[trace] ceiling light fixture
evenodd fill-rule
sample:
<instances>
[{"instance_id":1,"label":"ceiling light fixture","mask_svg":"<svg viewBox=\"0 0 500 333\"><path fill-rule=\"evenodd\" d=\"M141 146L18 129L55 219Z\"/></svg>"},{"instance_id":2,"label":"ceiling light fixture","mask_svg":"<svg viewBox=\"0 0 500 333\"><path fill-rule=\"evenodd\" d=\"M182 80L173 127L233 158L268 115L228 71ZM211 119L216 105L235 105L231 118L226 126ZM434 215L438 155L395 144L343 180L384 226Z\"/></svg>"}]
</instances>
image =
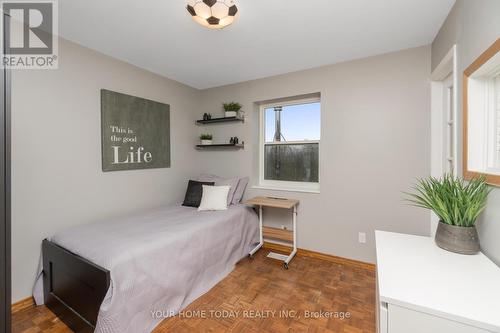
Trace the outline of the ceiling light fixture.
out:
<instances>
[{"instance_id":1,"label":"ceiling light fixture","mask_svg":"<svg viewBox=\"0 0 500 333\"><path fill-rule=\"evenodd\" d=\"M222 29L231 24L232 24L238 15L238 9L233 0L189 0L186 8L189 13L196 22L205 27L212 29Z\"/></svg>"}]
</instances>

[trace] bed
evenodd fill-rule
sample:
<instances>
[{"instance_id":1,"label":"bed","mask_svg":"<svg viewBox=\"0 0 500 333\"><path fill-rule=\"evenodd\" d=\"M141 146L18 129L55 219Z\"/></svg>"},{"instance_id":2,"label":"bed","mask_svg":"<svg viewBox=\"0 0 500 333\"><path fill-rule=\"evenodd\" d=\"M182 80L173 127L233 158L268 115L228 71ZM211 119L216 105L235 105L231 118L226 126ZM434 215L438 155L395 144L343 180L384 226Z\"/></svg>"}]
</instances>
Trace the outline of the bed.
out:
<instances>
[{"instance_id":1,"label":"bed","mask_svg":"<svg viewBox=\"0 0 500 333\"><path fill-rule=\"evenodd\" d=\"M43 281L43 302L76 332L112 332L127 333L151 332L162 319L177 313L198 297L205 293L232 271L236 263L247 255L253 244L258 243L258 217L251 208L239 204L229 206L228 210L199 212L194 208L177 205L150 210L124 218L73 227L43 241L43 277L36 282L34 295L40 295Z\"/></svg>"}]
</instances>

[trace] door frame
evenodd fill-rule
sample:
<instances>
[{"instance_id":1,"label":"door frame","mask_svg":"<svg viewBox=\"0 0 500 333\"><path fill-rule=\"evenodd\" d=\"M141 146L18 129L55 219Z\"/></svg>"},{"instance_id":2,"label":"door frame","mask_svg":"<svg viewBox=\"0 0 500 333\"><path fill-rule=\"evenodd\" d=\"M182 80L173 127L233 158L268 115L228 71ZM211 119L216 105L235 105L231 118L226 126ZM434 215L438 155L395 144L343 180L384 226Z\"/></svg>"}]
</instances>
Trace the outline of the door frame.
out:
<instances>
[{"instance_id":1,"label":"door frame","mask_svg":"<svg viewBox=\"0 0 500 333\"><path fill-rule=\"evenodd\" d=\"M11 140L10 142L11 132L10 123L11 119L10 106L11 108L10 89L10 71L4 68L0 68L1 75L0 82L0 102L1 106L0 117L0 324L0 332L11 332L11 209L11 196L10 198L11 185L10 181L11 175ZM10 17L3 12L3 44L4 49L2 54L5 54L5 46L8 42Z\"/></svg>"},{"instance_id":2,"label":"door frame","mask_svg":"<svg viewBox=\"0 0 500 333\"><path fill-rule=\"evenodd\" d=\"M444 125L447 118L447 109L445 105L445 97L446 91L450 84L449 77L451 76L452 95L451 98L451 110L454 123L452 135L453 143L452 147L454 160L453 165L454 174L459 175L458 150L458 99L457 91L458 87L457 54L457 46L455 43L431 74L431 145L430 149L431 153L431 176L436 177L441 177L446 170L444 161L447 159L445 145L446 128ZM430 230L431 236L434 236L439 220L437 216L431 212L430 215Z\"/></svg>"}]
</instances>

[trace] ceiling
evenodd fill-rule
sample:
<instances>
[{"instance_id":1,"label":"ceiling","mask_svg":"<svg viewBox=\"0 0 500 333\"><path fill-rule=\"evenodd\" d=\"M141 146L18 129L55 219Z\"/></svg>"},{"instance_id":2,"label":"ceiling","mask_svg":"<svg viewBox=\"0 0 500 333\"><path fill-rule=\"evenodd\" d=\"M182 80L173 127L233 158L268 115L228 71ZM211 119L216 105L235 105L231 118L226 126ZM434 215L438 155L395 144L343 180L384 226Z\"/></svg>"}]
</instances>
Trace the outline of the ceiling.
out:
<instances>
[{"instance_id":1,"label":"ceiling","mask_svg":"<svg viewBox=\"0 0 500 333\"><path fill-rule=\"evenodd\" d=\"M64 38L193 87L202 89L255 79L423 45L431 43L456 0L236 0L241 15L234 24L223 30L210 30L195 24L185 9L186 0L59 0L59 32Z\"/></svg>"}]
</instances>

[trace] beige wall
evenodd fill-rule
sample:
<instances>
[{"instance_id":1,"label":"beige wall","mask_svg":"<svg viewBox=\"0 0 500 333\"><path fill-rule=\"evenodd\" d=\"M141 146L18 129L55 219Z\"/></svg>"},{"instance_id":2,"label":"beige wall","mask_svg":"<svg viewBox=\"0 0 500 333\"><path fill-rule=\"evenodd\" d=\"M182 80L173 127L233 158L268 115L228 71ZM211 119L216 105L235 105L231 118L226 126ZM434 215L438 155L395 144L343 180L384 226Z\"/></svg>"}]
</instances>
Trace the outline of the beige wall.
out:
<instances>
[{"instance_id":1,"label":"beige wall","mask_svg":"<svg viewBox=\"0 0 500 333\"><path fill-rule=\"evenodd\" d=\"M430 213L407 205L403 200L402 191L408 190L417 177L429 176L430 170L430 47L426 46L369 58L253 81L202 91L202 107L199 112L218 113L222 102L234 100L243 104L247 119L244 124L222 125L200 128L199 132L212 132L218 141L236 135L247 144L243 151L199 152L197 162L203 171L224 175L252 175L251 183L256 184L258 160L258 115L254 102L312 93L321 93L322 121L320 164L321 194L316 194L266 191L251 189L246 192L247 197L259 194L295 197L301 200L298 218L299 247L363 261L375 262L374 237L375 229L426 235L430 232ZM268 218L266 223L277 225L286 224L291 216L282 217L275 210ZM367 244L358 243L359 231L367 233Z\"/></svg>"},{"instance_id":2,"label":"beige wall","mask_svg":"<svg viewBox=\"0 0 500 333\"><path fill-rule=\"evenodd\" d=\"M201 91L196 90L61 39L59 69L54 71L17 71L12 74L12 145L13 302L30 295L39 257L41 240L68 226L95 221L181 200L184 194L187 179L195 177L203 171L224 175L251 175L251 183L256 183L258 158L258 126L255 102L312 93L320 93L322 102L321 194L278 192L248 189L246 197L261 194L284 195L301 199L299 218L299 247L374 263L374 230L378 229L426 235L429 231L429 213L404 204L401 192L409 189L415 178L429 175L430 100L429 91L430 47L422 47L300 72ZM101 87L171 104L172 168L103 173L101 169L99 92ZM247 114L247 121L243 124L196 127L193 121L206 111L216 115L222 102L230 100L241 101ZM236 135L247 144L242 151L196 151L193 147L200 132L213 132L217 141ZM290 218L275 210L266 215L266 222L274 225L287 224ZM358 231L367 233L367 244L358 244Z\"/></svg>"},{"instance_id":3,"label":"beige wall","mask_svg":"<svg viewBox=\"0 0 500 333\"><path fill-rule=\"evenodd\" d=\"M462 96L462 73L470 64L500 36L500 0L458 0L437 36L432 44L432 63L434 68L453 45L457 43L457 57L459 80L457 89L458 97L458 105L459 161L462 160ZM490 196L487 209L478 222L482 250L500 266L500 188L494 188ZM461 174L461 161L459 164Z\"/></svg>"},{"instance_id":4,"label":"beige wall","mask_svg":"<svg viewBox=\"0 0 500 333\"><path fill-rule=\"evenodd\" d=\"M193 148L195 111L198 106L199 91L66 41L61 40L59 70L26 70L13 72L12 79L12 260L13 302L30 296L40 253L41 240L68 226L89 222L179 200L184 194L187 179L194 173L193 162L197 154ZM101 167L100 115L100 88L104 88L171 104L171 168L103 173Z\"/></svg>"},{"instance_id":5,"label":"beige wall","mask_svg":"<svg viewBox=\"0 0 500 333\"><path fill-rule=\"evenodd\" d=\"M432 70L434 70L448 52L453 45L459 40L461 31L460 27L461 17L461 6L455 4L451 10L445 21L440 29L438 34L432 44L431 61Z\"/></svg>"}]
</instances>

